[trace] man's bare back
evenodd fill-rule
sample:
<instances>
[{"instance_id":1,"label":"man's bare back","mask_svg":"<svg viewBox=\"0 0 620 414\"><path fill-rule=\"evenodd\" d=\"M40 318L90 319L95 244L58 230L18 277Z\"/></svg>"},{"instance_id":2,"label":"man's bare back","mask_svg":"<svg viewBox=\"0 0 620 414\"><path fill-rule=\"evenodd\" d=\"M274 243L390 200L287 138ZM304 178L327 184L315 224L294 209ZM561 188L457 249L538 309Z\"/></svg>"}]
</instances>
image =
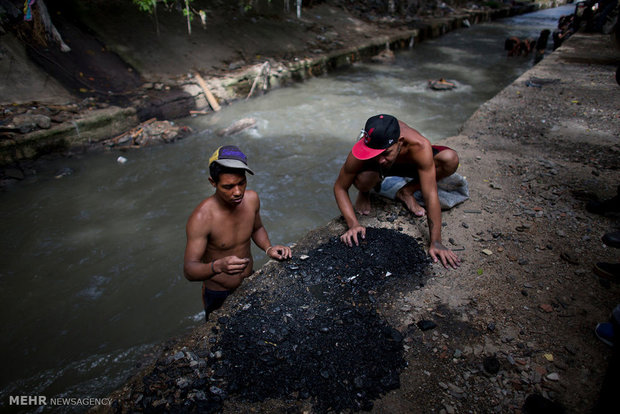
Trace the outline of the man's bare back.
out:
<instances>
[{"instance_id":1,"label":"man's bare back","mask_svg":"<svg viewBox=\"0 0 620 414\"><path fill-rule=\"evenodd\" d=\"M368 119L358 141L348 155L334 185L334 195L338 206L348 226L348 230L341 236L341 240L350 246L359 243L358 236L365 238L365 227L361 226L356 216L356 211L367 215L370 211L369 192L378 185L382 185L385 177L409 177L413 179L396 191L395 197L403 201L411 212L417 216L427 215L429 230L429 254L435 262L440 260L444 266L456 268L459 264L458 257L441 243L441 212L436 181L455 172L458 166L458 156L455 151L446 147L433 147L430 142L417 131L391 115L379 114ZM349 197L348 190L353 185L360 191L354 207ZM427 209L422 208L412 195L417 189L421 191Z\"/></svg>"},{"instance_id":2,"label":"man's bare back","mask_svg":"<svg viewBox=\"0 0 620 414\"><path fill-rule=\"evenodd\" d=\"M404 139L404 145L399 146L394 155L386 154L382 157L386 160L372 159L364 161L356 179L356 186L364 188L363 182L378 183L387 171L392 171L391 175L414 178L418 179L419 175L418 170L420 165L429 160L429 156L432 152L430 142L417 131L402 121L398 121L401 135ZM420 187L419 183L417 186L407 186L402 188L396 193L395 198L401 200L414 215L421 217L426 214L426 210L418 203L413 195ZM370 200L368 191L359 191L354 207L359 214L368 215L371 210ZM347 161L351 164L355 160Z\"/></svg>"}]
</instances>

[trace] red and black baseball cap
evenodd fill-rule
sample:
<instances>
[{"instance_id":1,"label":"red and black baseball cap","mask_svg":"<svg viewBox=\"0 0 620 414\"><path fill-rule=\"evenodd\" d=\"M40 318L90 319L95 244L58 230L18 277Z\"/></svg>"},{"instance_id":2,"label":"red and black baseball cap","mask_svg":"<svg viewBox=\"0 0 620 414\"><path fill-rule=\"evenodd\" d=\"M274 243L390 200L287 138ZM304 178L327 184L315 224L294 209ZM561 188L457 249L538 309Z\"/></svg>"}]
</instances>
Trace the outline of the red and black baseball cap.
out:
<instances>
[{"instance_id":1,"label":"red and black baseball cap","mask_svg":"<svg viewBox=\"0 0 620 414\"><path fill-rule=\"evenodd\" d=\"M359 141L353 146L352 151L353 155L358 159L365 160L372 158L380 154L389 147L397 142L400 136L400 127L397 119L391 115L381 114L372 117L368 119L363 130L361 132Z\"/></svg>"}]
</instances>

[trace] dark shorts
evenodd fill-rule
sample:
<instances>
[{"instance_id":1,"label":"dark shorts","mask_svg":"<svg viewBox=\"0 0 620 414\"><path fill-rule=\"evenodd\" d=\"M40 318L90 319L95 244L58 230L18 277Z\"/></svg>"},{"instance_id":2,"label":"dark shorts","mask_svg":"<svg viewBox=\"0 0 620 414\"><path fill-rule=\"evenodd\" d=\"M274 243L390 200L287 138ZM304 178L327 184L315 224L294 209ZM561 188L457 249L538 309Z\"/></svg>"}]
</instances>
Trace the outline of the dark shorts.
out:
<instances>
[{"instance_id":1,"label":"dark shorts","mask_svg":"<svg viewBox=\"0 0 620 414\"><path fill-rule=\"evenodd\" d=\"M215 310L220 308L224 304L225 299L233 292L229 290L221 291L216 291L208 289L203 285L202 293L203 301L205 312L205 320L208 321L210 313Z\"/></svg>"}]
</instances>

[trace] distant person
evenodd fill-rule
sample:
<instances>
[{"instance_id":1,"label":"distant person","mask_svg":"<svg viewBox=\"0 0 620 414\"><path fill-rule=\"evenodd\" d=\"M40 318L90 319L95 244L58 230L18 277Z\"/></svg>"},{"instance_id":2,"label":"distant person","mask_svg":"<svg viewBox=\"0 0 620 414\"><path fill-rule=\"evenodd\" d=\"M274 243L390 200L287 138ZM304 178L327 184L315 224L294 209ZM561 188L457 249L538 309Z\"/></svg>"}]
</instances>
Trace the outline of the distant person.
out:
<instances>
[{"instance_id":1,"label":"distant person","mask_svg":"<svg viewBox=\"0 0 620 414\"><path fill-rule=\"evenodd\" d=\"M534 63L536 64L540 62L544 57L546 50L549 37L551 34L550 30L544 28L541 32L535 44L535 50Z\"/></svg>"},{"instance_id":2,"label":"distant person","mask_svg":"<svg viewBox=\"0 0 620 414\"><path fill-rule=\"evenodd\" d=\"M290 259L291 249L285 246L271 244L266 230L263 226L260 215L260 202L257 193L246 189L247 182L245 172L254 173L248 166L246 156L237 146L222 146L215 151L209 160L210 183L215 189L215 193L201 202L190 216L186 227L187 241L184 259L184 274L189 281L203 281L202 290L206 321L211 312L221 307L225 300L253 271L253 259L251 253L251 240L271 258L279 260Z\"/></svg>"},{"instance_id":3,"label":"distant person","mask_svg":"<svg viewBox=\"0 0 620 414\"><path fill-rule=\"evenodd\" d=\"M528 56L531 51L535 48L536 39L529 39L525 38L522 42L520 46L520 54L524 56Z\"/></svg>"},{"instance_id":4,"label":"distant person","mask_svg":"<svg viewBox=\"0 0 620 414\"><path fill-rule=\"evenodd\" d=\"M597 199L589 201L586 205L586 210L591 213L596 214L602 215L611 214L616 214L620 213L620 185L618 185L616 189L616 195L608 199L602 200Z\"/></svg>"},{"instance_id":5,"label":"distant person","mask_svg":"<svg viewBox=\"0 0 620 414\"><path fill-rule=\"evenodd\" d=\"M341 240L349 246L359 243L358 237L364 238L366 230L357 220L356 210L361 214L369 214L370 210L369 192L375 187L379 187L379 193L402 201L415 216L423 216L428 213L428 221L430 241L429 254L435 263L440 260L444 267L456 268L460 265L460 261L454 252L444 246L441 240L441 210L436 181L452 174L456 171L459 161L457 153L448 147L431 145L429 141L417 131L393 116L384 114L374 116L368 119L358 141L353 147L340 171L339 175L334 185L334 193L337 204L348 226L348 230L341 236ZM359 191L354 210L348 191L353 184ZM414 194L416 190L421 190L428 212L415 200ZM407 180L389 180L396 177L408 177Z\"/></svg>"},{"instance_id":6,"label":"distant person","mask_svg":"<svg viewBox=\"0 0 620 414\"><path fill-rule=\"evenodd\" d=\"M518 56L520 52L521 48L521 41L518 37L514 36L511 36L505 40L504 49L504 50L508 51L507 56L511 57L514 56Z\"/></svg>"},{"instance_id":7,"label":"distant person","mask_svg":"<svg viewBox=\"0 0 620 414\"><path fill-rule=\"evenodd\" d=\"M616 191L616 195L611 198L603 200L591 200L586 205L586 210L591 213L605 216L610 215L614 215L616 216L620 214L620 185L618 185ZM594 266L594 272L599 276L611 281L617 282L620 281L620 263L598 262ZM609 247L620 248L620 231L613 231L605 234L602 238L603 243Z\"/></svg>"},{"instance_id":8,"label":"distant person","mask_svg":"<svg viewBox=\"0 0 620 414\"><path fill-rule=\"evenodd\" d=\"M504 49L508 51L507 56L511 57L516 56L527 56L534 48L535 43L535 39L527 39L529 38L520 39L515 36L511 36L505 40Z\"/></svg>"},{"instance_id":9,"label":"distant person","mask_svg":"<svg viewBox=\"0 0 620 414\"><path fill-rule=\"evenodd\" d=\"M557 29L553 32L552 36L553 40L553 50L555 50L561 46L564 41L574 33L573 27L574 27L574 15L566 15L560 17L558 21L558 25Z\"/></svg>"},{"instance_id":10,"label":"distant person","mask_svg":"<svg viewBox=\"0 0 620 414\"><path fill-rule=\"evenodd\" d=\"M595 326L595 336L611 348L612 353L608 360L608 365L606 371L596 404L591 412L594 414L604 414L618 412L618 391L620 388L620 305L617 305L612 311L608 321L599 323Z\"/></svg>"}]
</instances>

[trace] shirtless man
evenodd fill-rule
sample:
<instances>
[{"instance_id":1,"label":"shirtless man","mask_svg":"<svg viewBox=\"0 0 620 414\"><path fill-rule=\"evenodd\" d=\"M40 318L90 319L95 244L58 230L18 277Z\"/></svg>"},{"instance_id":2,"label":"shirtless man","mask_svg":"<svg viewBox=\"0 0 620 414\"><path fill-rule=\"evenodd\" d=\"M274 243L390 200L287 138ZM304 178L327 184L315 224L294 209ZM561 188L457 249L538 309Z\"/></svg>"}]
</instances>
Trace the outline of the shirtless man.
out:
<instances>
[{"instance_id":1,"label":"shirtless man","mask_svg":"<svg viewBox=\"0 0 620 414\"><path fill-rule=\"evenodd\" d=\"M420 133L403 122L390 115L377 115L368 119L358 141L349 154L334 185L334 193L337 204L349 228L340 239L349 246L358 245L358 235L365 238L365 228L358 223L355 210L362 214L369 214L370 210L369 190L379 187L379 192L394 194L396 198L404 202L408 209L417 216L428 215L429 234L430 238L429 254L435 263L440 260L444 267L457 268L461 263L456 254L443 245L441 239L441 211L436 181L454 173L458 167L459 161L457 153L448 147L434 146ZM402 188L382 188L391 186L384 177L411 177ZM354 210L347 190L354 184L359 191ZM418 204L413 195L416 190L421 190L428 212Z\"/></svg>"},{"instance_id":2,"label":"shirtless man","mask_svg":"<svg viewBox=\"0 0 620 414\"><path fill-rule=\"evenodd\" d=\"M212 311L219 308L227 297L253 272L253 261L251 253L251 240L271 258L279 260L291 258L291 248L279 245L272 245L260 218L260 202L257 193L246 189L247 182L245 172L253 173L247 164L247 158L240 149L234 146L224 146L217 149L209 160L210 182L215 189L215 193L201 202L190 216L186 227L187 241L184 259L184 274L189 281L203 281L202 293L206 320Z\"/></svg>"},{"instance_id":3,"label":"shirtless man","mask_svg":"<svg viewBox=\"0 0 620 414\"><path fill-rule=\"evenodd\" d=\"M520 39L514 36L511 37L505 40L505 44L504 49L508 51L508 56L517 56L520 54L521 50L521 43L522 43Z\"/></svg>"}]
</instances>

